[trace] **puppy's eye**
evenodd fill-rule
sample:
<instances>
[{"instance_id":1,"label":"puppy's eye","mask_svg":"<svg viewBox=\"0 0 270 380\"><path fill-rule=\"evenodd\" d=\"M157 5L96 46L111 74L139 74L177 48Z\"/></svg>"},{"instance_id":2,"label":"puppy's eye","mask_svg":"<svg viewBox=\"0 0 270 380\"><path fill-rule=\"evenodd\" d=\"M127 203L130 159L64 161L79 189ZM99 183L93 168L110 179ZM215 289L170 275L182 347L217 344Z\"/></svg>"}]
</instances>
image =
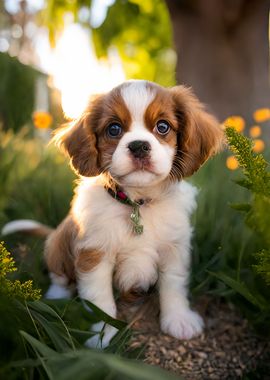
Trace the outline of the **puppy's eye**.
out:
<instances>
[{"instance_id":1,"label":"puppy's eye","mask_svg":"<svg viewBox=\"0 0 270 380\"><path fill-rule=\"evenodd\" d=\"M122 133L122 128L120 124L116 123L114 123L110 124L107 128L107 134L109 137L114 138L119 137Z\"/></svg>"},{"instance_id":2,"label":"puppy's eye","mask_svg":"<svg viewBox=\"0 0 270 380\"><path fill-rule=\"evenodd\" d=\"M156 130L158 134L162 135L166 135L170 130L171 128L168 122L164 121L165 120L161 120L157 122L155 129Z\"/></svg>"}]
</instances>

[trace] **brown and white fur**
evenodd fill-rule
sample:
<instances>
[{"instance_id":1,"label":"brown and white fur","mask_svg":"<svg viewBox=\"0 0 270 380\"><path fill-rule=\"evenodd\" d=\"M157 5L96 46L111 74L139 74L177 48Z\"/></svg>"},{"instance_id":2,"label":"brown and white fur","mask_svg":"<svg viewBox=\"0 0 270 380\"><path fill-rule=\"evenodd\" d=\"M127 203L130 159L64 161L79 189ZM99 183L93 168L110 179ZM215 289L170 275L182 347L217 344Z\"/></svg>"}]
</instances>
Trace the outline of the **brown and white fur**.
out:
<instances>
[{"instance_id":1,"label":"brown and white fur","mask_svg":"<svg viewBox=\"0 0 270 380\"><path fill-rule=\"evenodd\" d=\"M114 286L124 293L134 289L145 290L157 283L160 300L160 322L162 331L180 339L189 339L202 332L203 320L198 314L190 309L187 292L190 261L190 242L192 231L189 218L196 205L195 199L196 189L182 179L194 173L203 163L221 147L223 134L216 119L207 113L190 89L180 86L167 89L150 82L139 80L125 82L108 93L97 97L92 101L80 119L58 132L55 138L57 142L69 155L72 167L80 177L70 212L64 221L49 236L46 243L45 256L53 284L48 292L48 297L67 296L69 283L76 281L78 292L81 298L91 301L111 316L116 317L117 311L113 293ZM117 183L132 200L144 199L149 200L140 207L141 220L145 231L140 235L134 234L130 218L131 208L117 201L109 195L104 186ZM143 158L135 157L128 145L135 141L148 142L149 152ZM122 134L113 138L108 135L108 126L115 122L122 127ZM166 135L158 134L157 123L161 119L171 126ZM114 328L106 327L107 335L104 346L115 332ZM92 347L96 342L93 338L88 342Z\"/></svg>"}]
</instances>

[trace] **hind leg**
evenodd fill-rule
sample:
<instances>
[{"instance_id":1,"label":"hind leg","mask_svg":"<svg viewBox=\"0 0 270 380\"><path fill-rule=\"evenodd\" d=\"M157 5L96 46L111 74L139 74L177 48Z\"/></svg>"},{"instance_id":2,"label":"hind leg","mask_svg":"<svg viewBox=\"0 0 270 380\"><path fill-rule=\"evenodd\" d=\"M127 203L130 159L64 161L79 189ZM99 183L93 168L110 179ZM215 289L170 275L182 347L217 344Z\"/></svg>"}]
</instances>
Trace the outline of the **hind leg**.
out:
<instances>
[{"instance_id":1,"label":"hind leg","mask_svg":"<svg viewBox=\"0 0 270 380\"><path fill-rule=\"evenodd\" d=\"M73 290L69 283L75 282L74 263L73 250L74 240L76 236L76 226L71 216L68 216L49 236L45 244L45 250L44 254L46 263L50 274L51 284L45 296L48 299L57 299L61 298L68 299L73 295Z\"/></svg>"},{"instance_id":2,"label":"hind leg","mask_svg":"<svg viewBox=\"0 0 270 380\"><path fill-rule=\"evenodd\" d=\"M64 276L60 276L55 274L51 272L50 275L51 280L51 284L48 289L45 295L46 300L47 299L69 299L73 296L74 290L71 285L68 284L68 279Z\"/></svg>"}]
</instances>

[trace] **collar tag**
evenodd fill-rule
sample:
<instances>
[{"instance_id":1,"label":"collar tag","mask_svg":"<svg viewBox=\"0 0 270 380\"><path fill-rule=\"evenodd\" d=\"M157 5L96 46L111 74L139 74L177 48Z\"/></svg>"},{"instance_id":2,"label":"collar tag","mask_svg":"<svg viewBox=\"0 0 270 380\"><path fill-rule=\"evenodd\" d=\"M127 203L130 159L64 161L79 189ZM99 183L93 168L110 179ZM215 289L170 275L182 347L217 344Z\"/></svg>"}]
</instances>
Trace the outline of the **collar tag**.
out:
<instances>
[{"instance_id":1,"label":"collar tag","mask_svg":"<svg viewBox=\"0 0 270 380\"><path fill-rule=\"evenodd\" d=\"M133 230L135 234L140 235L143 233L143 225L140 224L140 219L139 204L134 204L133 206L133 210L130 216L130 218L133 224Z\"/></svg>"},{"instance_id":2,"label":"collar tag","mask_svg":"<svg viewBox=\"0 0 270 380\"><path fill-rule=\"evenodd\" d=\"M140 217L139 207L145 203L145 201L141 199L137 202L136 201L132 201L124 192L118 189L115 192L112 188L108 187L104 187L112 197L121 203L125 204L128 206L132 207L132 211L130 215L130 220L132 221L133 225L133 231L136 235L140 235L143 233L143 229L144 229L142 224L140 224L140 220L141 216Z\"/></svg>"}]
</instances>

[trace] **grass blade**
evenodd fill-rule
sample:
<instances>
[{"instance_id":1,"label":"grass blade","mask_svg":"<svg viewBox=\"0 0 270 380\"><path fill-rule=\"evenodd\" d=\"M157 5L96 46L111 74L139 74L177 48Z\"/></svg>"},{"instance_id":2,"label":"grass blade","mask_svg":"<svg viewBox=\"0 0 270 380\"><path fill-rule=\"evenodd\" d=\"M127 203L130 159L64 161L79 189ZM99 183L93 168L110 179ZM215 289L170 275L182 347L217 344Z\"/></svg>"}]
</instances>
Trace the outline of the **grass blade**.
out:
<instances>
[{"instance_id":1,"label":"grass blade","mask_svg":"<svg viewBox=\"0 0 270 380\"><path fill-rule=\"evenodd\" d=\"M255 306L262 310L266 310L270 307L265 303L264 302L259 300L257 296L253 295L246 286L242 283L230 277L224 273L220 272L213 272L207 271L210 275L214 276L223 282L228 286L241 295L247 300Z\"/></svg>"}]
</instances>

